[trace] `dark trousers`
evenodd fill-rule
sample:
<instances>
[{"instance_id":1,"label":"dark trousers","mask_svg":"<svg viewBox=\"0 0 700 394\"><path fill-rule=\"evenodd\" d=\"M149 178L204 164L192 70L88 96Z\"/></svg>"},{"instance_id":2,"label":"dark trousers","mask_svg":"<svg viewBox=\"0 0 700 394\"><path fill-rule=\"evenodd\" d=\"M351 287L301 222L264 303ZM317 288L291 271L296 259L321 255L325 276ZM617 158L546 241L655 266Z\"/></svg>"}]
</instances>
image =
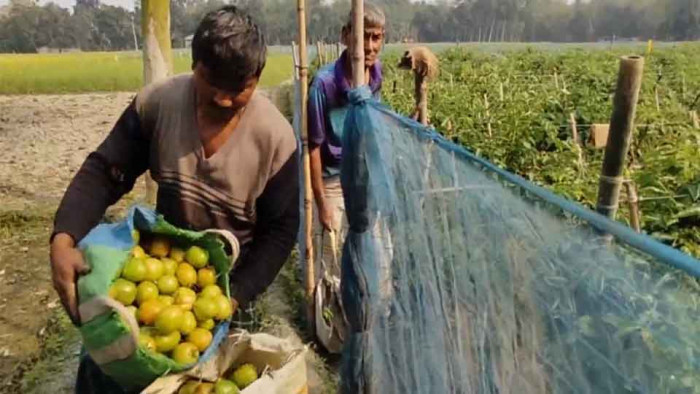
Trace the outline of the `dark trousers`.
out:
<instances>
[{"instance_id":1,"label":"dark trousers","mask_svg":"<svg viewBox=\"0 0 700 394\"><path fill-rule=\"evenodd\" d=\"M108 376L102 372L95 362L91 359L84 349L81 353L76 382L75 391L76 394L124 394L128 393Z\"/></svg>"}]
</instances>

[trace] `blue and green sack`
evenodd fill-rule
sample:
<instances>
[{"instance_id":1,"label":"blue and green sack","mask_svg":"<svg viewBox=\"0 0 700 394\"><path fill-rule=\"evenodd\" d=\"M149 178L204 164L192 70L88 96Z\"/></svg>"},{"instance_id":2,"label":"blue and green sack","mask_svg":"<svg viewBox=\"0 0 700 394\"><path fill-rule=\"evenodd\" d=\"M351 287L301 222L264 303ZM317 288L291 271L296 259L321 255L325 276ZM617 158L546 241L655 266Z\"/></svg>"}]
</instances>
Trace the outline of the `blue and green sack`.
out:
<instances>
[{"instance_id":1,"label":"blue and green sack","mask_svg":"<svg viewBox=\"0 0 700 394\"><path fill-rule=\"evenodd\" d=\"M213 337L211 344L194 364L187 365L179 364L167 356L147 350L138 344L139 326L134 316L123 305L109 297L108 293L113 281L117 279L133 248L137 244L132 237L132 230L166 236L175 244L199 246L209 252L209 263L217 270L217 283L230 298L229 273L238 254L239 246L235 237L229 232L218 230L192 231L178 228L166 222L162 216L150 209L134 205L129 211L125 219L119 222L99 225L92 229L78 245L91 271L87 274L78 279L78 298L81 323L79 329L86 352L106 375L128 391L145 387L158 378L167 374L181 372L204 362L211 358L227 335L230 324L230 319L218 323L212 331ZM226 241L232 253L226 254Z\"/></svg>"}]
</instances>

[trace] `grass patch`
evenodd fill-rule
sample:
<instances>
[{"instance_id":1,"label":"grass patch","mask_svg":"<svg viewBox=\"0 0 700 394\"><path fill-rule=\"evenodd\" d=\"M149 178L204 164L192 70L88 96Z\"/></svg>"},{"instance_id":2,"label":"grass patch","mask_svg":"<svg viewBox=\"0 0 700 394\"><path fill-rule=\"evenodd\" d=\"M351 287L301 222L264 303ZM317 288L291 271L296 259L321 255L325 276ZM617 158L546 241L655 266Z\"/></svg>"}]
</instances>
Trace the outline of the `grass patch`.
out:
<instances>
[{"instance_id":1,"label":"grass patch","mask_svg":"<svg viewBox=\"0 0 700 394\"><path fill-rule=\"evenodd\" d=\"M295 326L303 341L307 342L314 341L309 335L308 322L306 318L305 304L306 305L302 274L297 265L299 260L298 253L298 249L295 248L276 279L284 293L287 302L292 313L291 319L291 323ZM338 369L340 360L339 356L326 357L321 353L316 352L311 359L311 366L321 381L324 393L337 393L339 385L339 376Z\"/></svg>"},{"instance_id":2,"label":"grass patch","mask_svg":"<svg viewBox=\"0 0 700 394\"><path fill-rule=\"evenodd\" d=\"M18 364L5 386L8 393L42 393L50 391L54 393L65 393L72 392L77 370L78 358L77 354L80 348L80 336L78 331L72 324L63 310L58 309L50 317L45 329L40 332L41 349L38 354Z\"/></svg>"},{"instance_id":3,"label":"grass patch","mask_svg":"<svg viewBox=\"0 0 700 394\"><path fill-rule=\"evenodd\" d=\"M0 253L0 265L8 256L7 247L13 250L20 246L27 246L37 244L39 241L43 247L48 240L51 224L53 217L53 211L47 208L39 207L35 207L36 209L32 211L26 210L21 211L15 210L0 211ZM41 241L42 236L47 238Z\"/></svg>"},{"instance_id":4,"label":"grass patch","mask_svg":"<svg viewBox=\"0 0 700 394\"><path fill-rule=\"evenodd\" d=\"M80 347L80 336L78 331L72 324L65 313L61 310L51 317L44 335L41 352L37 362L33 367L25 373L19 385L23 392L31 393L36 392L42 392L47 386L56 387L51 382L65 386L72 386L76 371L71 365L77 364L77 353Z\"/></svg>"},{"instance_id":5,"label":"grass patch","mask_svg":"<svg viewBox=\"0 0 700 394\"><path fill-rule=\"evenodd\" d=\"M53 94L122 91L136 91L143 85L141 52L85 52L61 54L0 54L0 94ZM270 54L261 79L261 86L274 86L290 78L292 71L292 57L287 54ZM187 72L192 68L190 54L185 52L174 52L174 70L176 74Z\"/></svg>"}]
</instances>

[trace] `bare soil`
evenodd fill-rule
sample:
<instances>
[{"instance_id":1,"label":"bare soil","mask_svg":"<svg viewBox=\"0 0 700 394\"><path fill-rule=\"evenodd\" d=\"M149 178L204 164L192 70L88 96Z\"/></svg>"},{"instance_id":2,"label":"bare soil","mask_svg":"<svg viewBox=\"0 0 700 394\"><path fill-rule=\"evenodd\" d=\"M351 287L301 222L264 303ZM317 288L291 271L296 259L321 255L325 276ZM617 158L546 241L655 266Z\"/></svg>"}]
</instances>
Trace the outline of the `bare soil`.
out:
<instances>
[{"instance_id":1,"label":"bare soil","mask_svg":"<svg viewBox=\"0 0 700 394\"><path fill-rule=\"evenodd\" d=\"M0 203L0 391L17 391L17 378L31 367L32 362L38 361L44 347L56 345L46 343L47 335L60 322L61 306L51 284L48 257L48 244L54 212L66 187L88 153L102 141L132 97L132 93L20 96L0 96ZM112 210L119 210L124 204L120 204ZM66 357L74 364L75 357Z\"/></svg>"}]
</instances>

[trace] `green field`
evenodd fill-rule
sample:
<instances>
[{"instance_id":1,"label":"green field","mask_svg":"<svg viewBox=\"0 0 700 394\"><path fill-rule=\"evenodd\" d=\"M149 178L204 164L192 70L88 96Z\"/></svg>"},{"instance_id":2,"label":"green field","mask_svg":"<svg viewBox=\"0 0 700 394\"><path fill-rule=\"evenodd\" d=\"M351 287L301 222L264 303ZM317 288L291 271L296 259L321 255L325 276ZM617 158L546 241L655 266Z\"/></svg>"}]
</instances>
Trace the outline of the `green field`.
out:
<instances>
[{"instance_id":1,"label":"green field","mask_svg":"<svg viewBox=\"0 0 700 394\"><path fill-rule=\"evenodd\" d=\"M639 189L643 230L664 241L700 258L700 129L694 127L689 111L700 111L700 44L679 44L658 48L646 57L646 45L613 50L596 50L573 48L555 51L532 48L494 53L457 48L440 53L441 75L429 88L430 121L441 133L500 166L591 208L595 207L603 150L593 148L588 140L591 123L609 123L620 57L625 54L645 55L645 71L636 117L636 128L626 177L634 180ZM398 55L385 56L386 79L382 96L398 113L409 114L413 109L413 76L397 69ZM583 152L584 166L580 168L569 122L572 113L584 141ZM623 201L618 218L625 222L629 216Z\"/></svg>"},{"instance_id":2,"label":"green field","mask_svg":"<svg viewBox=\"0 0 700 394\"><path fill-rule=\"evenodd\" d=\"M9 55L11 54L0 54L0 94L51 94L111 91L136 91L142 84L142 67L141 52L94 52L88 53ZM264 86L274 86L292 77L292 55L282 54L270 54L260 83ZM190 70L191 62L188 52L174 52L174 73L182 73Z\"/></svg>"}]
</instances>

